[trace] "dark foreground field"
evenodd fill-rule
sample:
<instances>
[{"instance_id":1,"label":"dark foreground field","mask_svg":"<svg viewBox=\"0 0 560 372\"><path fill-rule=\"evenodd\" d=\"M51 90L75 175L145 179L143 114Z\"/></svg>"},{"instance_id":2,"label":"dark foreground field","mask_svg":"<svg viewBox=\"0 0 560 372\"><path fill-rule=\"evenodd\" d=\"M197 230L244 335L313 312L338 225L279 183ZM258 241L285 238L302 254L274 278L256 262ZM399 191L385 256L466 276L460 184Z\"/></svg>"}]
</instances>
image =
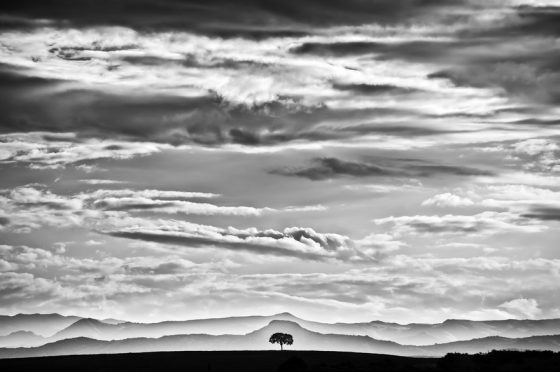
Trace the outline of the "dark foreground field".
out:
<instances>
[{"instance_id":1,"label":"dark foreground field","mask_svg":"<svg viewBox=\"0 0 560 372\"><path fill-rule=\"evenodd\" d=\"M442 372L446 371L469 372L481 371L496 372L536 371L541 372L560 371L560 353L544 352L526 352L504 351L480 355L450 354L443 358L414 358L385 355L339 352L301 351L215 351L207 352L168 352L128 354L65 356L0 360L0 371L7 371L73 372L146 371L170 372L175 371L227 372L232 371L254 372L281 371L353 371L384 372L427 371Z\"/></svg>"}]
</instances>

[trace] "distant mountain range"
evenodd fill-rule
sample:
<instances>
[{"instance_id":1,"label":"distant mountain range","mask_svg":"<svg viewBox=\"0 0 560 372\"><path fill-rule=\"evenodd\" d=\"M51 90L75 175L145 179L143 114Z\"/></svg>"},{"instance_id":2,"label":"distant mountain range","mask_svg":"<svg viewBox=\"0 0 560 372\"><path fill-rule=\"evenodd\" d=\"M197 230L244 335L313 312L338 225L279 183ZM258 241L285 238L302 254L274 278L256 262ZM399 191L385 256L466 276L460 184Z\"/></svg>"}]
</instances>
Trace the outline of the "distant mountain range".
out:
<instances>
[{"instance_id":1,"label":"distant mountain range","mask_svg":"<svg viewBox=\"0 0 560 372\"><path fill-rule=\"evenodd\" d=\"M47 337L69 326L81 318L76 316L65 316L57 314L16 314L18 315L10 316L0 315L0 336L20 331L29 331L41 336Z\"/></svg>"},{"instance_id":2,"label":"distant mountain range","mask_svg":"<svg viewBox=\"0 0 560 372\"><path fill-rule=\"evenodd\" d=\"M540 320L511 320L489 321L451 320L436 324L409 324L405 325L375 321L368 323L321 323L304 320L287 313L268 316L255 316L152 323L132 323L112 319L103 321L89 318L65 317L55 314L34 314L0 318L0 330L7 330L12 332L0 337L0 358L77 354L91 354L162 351L207 350L267 350L276 347L267 342L270 335L276 332L291 333L295 343L289 348L299 350L348 351L413 356L439 356L451 352L477 353L498 349L549 350L560 351L560 319Z\"/></svg>"}]
</instances>

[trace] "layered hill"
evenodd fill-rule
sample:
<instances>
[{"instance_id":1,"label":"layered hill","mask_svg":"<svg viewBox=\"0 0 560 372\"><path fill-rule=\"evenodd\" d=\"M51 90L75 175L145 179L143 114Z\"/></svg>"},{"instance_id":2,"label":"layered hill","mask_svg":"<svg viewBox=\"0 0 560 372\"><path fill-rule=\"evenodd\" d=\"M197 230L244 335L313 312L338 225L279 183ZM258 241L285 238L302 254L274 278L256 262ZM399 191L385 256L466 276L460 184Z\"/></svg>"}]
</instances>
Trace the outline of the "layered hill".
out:
<instances>
[{"instance_id":1,"label":"layered hill","mask_svg":"<svg viewBox=\"0 0 560 372\"><path fill-rule=\"evenodd\" d=\"M287 332L293 335L296 341L292 348L296 350L346 351L414 356L438 356L450 352L476 353L499 349L559 350L560 319L538 320L510 320L488 321L450 320L435 324L401 324L376 321L365 323L322 323L301 319L289 313L283 313L267 316L254 316L147 323L126 322L113 319L101 320L86 318L61 316L57 314L31 314L0 318L0 330L11 331L0 337L0 357L160 351L213 350L265 350L273 348L267 341L271 334L277 332Z\"/></svg>"},{"instance_id":2,"label":"layered hill","mask_svg":"<svg viewBox=\"0 0 560 372\"><path fill-rule=\"evenodd\" d=\"M38 346L43 344L47 342L45 338L34 333L30 331L17 331L5 336L0 336L0 348L7 347L25 347Z\"/></svg>"},{"instance_id":3,"label":"layered hill","mask_svg":"<svg viewBox=\"0 0 560 372\"><path fill-rule=\"evenodd\" d=\"M61 330L67 327L81 318L76 316L65 316L58 314L19 314L12 316L0 315L0 336L4 336L19 331L28 331L44 337L48 337Z\"/></svg>"},{"instance_id":4,"label":"layered hill","mask_svg":"<svg viewBox=\"0 0 560 372\"><path fill-rule=\"evenodd\" d=\"M226 334L243 335L263 327L275 320L282 320L295 322L307 329L318 333L365 336L381 340L392 341L403 344L422 345L460 341L495 336L510 338L520 338L560 334L560 319L532 320L501 320L491 321L447 320L441 323L431 324L414 323L410 324L401 324L376 321L365 323L321 323L302 319L288 313L283 313L267 316L254 316L147 323L138 323L109 320L105 321L86 318L74 318L72 322L47 338L44 342L51 342L74 337L84 337L102 340L120 340L132 338L156 338L173 335L197 334L220 335ZM34 327L27 326L19 330L29 330Z\"/></svg>"},{"instance_id":5,"label":"layered hill","mask_svg":"<svg viewBox=\"0 0 560 372\"><path fill-rule=\"evenodd\" d=\"M403 345L395 342L374 339L368 336L333 334L324 334L311 331L292 321L274 320L264 327L244 335L219 335L197 334L165 336L158 338L132 338L123 340L105 341L82 337L61 340L38 347L5 349L0 349L0 358L32 357L62 355L105 354L168 351L241 350L268 350L274 347L268 343L270 335L277 332L287 332L294 336L294 344L289 348L295 350L342 351L410 356L442 356L450 352L473 353L486 352L496 349L541 350L560 351L560 336L538 336L516 339L501 337L490 337L465 341L425 346Z\"/></svg>"}]
</instances>

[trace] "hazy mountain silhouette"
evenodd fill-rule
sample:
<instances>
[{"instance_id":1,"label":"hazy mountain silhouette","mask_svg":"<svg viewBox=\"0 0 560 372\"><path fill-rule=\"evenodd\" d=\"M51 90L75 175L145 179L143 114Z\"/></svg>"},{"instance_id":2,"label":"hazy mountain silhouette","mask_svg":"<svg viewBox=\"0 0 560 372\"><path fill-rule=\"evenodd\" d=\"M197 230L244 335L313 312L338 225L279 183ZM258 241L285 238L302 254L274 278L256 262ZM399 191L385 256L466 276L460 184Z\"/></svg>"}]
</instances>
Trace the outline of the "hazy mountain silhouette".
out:
<instances>
[{"instance_id":1,"label":"hazy mountain silhouette","mask_svg":"<svg viewBox=\"0 0 560 372\"><path fill-rule=\"evenodd\" d=\"M74 316L65 316L58 314L18 314L13 316L0 315L0 335L8 335L11 333L19 331L29 331L41 336L48 337L61 330L80 319L80 317Z\"/></svg>"},{"instance_id":2,"label":"hazy mountain silhouette","mask_svg":"<svg viewBox=\"0 0 560 372\"><path fill-rule=\"evenodd\" d=\"M0 336L0 347L11 347L9 348L18 347L23 347L38 346L44 344L46 341L46 339L30 331L17 331L5 336Z\"/></svg>"},{"instance_id":3,"label":"hazy mountain silhouette","mask_svg":"<svg viewBox=\"0 0 560 372\"><path fill-rule=\"evenodd\" d=\"M50 337L51 340L59 340L73 338L84 337L103 340L104 339L110 340L116 338L108 336L117 331L118 324L108 324L98 320L90 318L82 318Z\"/></svg>"},{"instance_id":4,"label":"hazy mountain silhouette","mask_svg":"<svg viewBox=\"0 0 560 372\"><path fill-rule=\"evenodd\" d=\"M282 313L269 316L253 316L177 321L167 321L156 323L143 323L121 322L109 324L103 321L87 318L80 319L49 338L50 342L69 338L80 337L94 338L100 340L119 340L131 338L157 338L172 335L198 334L219 335L227 334L236 335L243 335L265 326L274 320L287 320L306 325L315 323L300 319L288 313ZM319 327L322 323L316 323Z\"/></svg>"},{"instance_id":5,"label":"hazy mountain silhouette","mask_svg":"<svg viewBox=\"0 0 560 372\"><path fill-rule=\"evenodd\" d=\"M443 343L495 336L501 336L511 338L520 338L541 335L551 335L560 334L560 319L536 320L509 320L479 321L451 319L441 323L431 324L417 323L405 324L389 323L378 321L366 323L344 323L326 324L310 322L305 325L307 329L323 333L334 333L360 335L367 335L373 338L386 340L415 345L430 345L436 343Z\"/></svg>"},{"instance_id":6,"label":"hazy mountain silhouette","mask_svg":"<svg viewBox=\"0 0 560 372\"><path fill-rule=\"evenodd\" d=\"M262 328L244 335L213 335L199 334L166 336L159 338L136 338L113 341L102 341L82 337L58 341L39 347L0 350L0 357L23 357L57 355L94 354L163 351L206 350L268 350L277 348L267 341L271 334L282 331L293 335L295 344L288 348L295 350L319 350L358 351L395 354L396 355L412 355L414 350L389 341L378 341L365 336L337 335L327 335L309 331L292 321L274 320Z\"/></svg>"},{"instance_id":7,"label":"hazy mountain silhouette","mask_svg":"<svg viewBox=\"0 0 560 372\"><path fill-rule=\"evenodd\" d=\"M117 321L110 323L93 319L86 321L78 317L79 321L49 338L50 342L73 337L85 337L103 340L119 340L131 338L157 338L170 335L198 334L219 335L227 334L236 335L243 335L265 326L274 320L284 320L296 322L308 330L320 333L368 336L375 339L414 345L429 345L437 343L444 343L496 336L511 338L521 338L535 336L560 334L560 319L536 320L503 320L491 321L449 320L435 324L414 323L410 324L401 324L376 321L365 323L340 323L328 324L301 319L289 313L283 313L267 316L253 316L177 321L168 321L156 323L137 323Z\"/></svg>"},{"instance_id":8,"label":"hazy mountain silhouette","mask_svg":"<svg viewBox=\"0 0 560 372\"><path fill-rule=\"evenodd\" d=\"M289 349L297 350L345 351L412 356L442 356L450 352L474 353L487 352L493 349L548 350L560 351L560 336L539 336L516 339L500 337L490 337L466 341L426 346L413 346L403 345L390 341L377 340L366 336L361 336L334 334L325 334L309 331L295 322L282 320L274 320L262 328L244 335L217 335L197 334L166 336L159 338L133 338L124 340L104 341L81 337L53 342L40 347L28 348L4 349L0 350L0 357L4 358L61 355L122 353L139 352L201 350L268 350L275 347L267 343L270 335L277 332L284 332L293 335L294 343ZM84 322L78 326L88 327L90 323Z\"/></svg>"}]
</instances>

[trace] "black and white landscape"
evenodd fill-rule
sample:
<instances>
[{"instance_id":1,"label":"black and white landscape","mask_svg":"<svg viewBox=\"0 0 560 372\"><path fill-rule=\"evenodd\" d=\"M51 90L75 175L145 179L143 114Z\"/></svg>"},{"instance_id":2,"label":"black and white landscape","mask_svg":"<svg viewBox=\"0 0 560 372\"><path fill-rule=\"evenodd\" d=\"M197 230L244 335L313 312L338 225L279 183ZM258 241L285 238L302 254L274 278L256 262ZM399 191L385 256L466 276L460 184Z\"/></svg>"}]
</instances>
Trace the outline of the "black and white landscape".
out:
<instances>
[{"instance_id":1,"label":"black and white landscape","mask_svg":"<svg viewBox=\"0 0 560 372\"><path fill-rule=\"evenodd\" d=\"M279 347L268 342L274 332L291 334L294 340L287 350L345 351L439 358L449 352L477 353L495 349L560 350L560 0L5 0L0 5L0 358L55 355L161 351L269 350Z\"/></svg>"},{"instance_id":2,"label":"black and white landscape","mask_svg":"<svg viewBox=\"0 0 560 372\"><path fill-rule=\"evenodd\" d=\"M548 350L560 352L560 319L483 321L451 320L436 324L400 324L379 322L359 323L321 323L304 320L287 313L268 316L235 317L154 323L135 323L79 318L67 326L69 318L54 314L21 314L0 319L4 329L21 328L1 338L0 358L15 358L66 355L99 354L112 354L163 351L197 351L270 350L269 336L277 332L286 332L293 336L294 344L289 346L291 350L340 351L363 353L387 354L414 357L441 357L448 353L485 353L494 350ZM51 332L55 327L59 330L51 334L45 333L45 323ZM27 324L21 327L22 319Z\"/></svg>"}]
</instances>

